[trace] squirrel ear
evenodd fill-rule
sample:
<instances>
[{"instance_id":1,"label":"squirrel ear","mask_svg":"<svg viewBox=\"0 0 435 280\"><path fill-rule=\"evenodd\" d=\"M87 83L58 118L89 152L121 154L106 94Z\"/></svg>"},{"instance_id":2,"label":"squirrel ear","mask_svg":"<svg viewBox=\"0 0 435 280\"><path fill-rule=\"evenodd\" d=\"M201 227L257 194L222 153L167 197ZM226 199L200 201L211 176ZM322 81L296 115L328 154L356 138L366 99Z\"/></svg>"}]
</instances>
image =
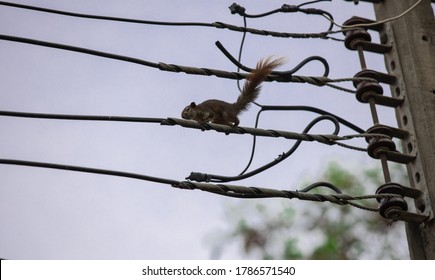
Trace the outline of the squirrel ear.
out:
<instances>
[{"instance_id":1,"label":"squirrel ear","mask_svg":"<svg viewBox=\"0 0 435 280\"><path fill-rule=\"evenodd\" d=\"M192 107L196 107L196 103L194 102L193 102L189 105Z\"/></svg>"}]
</instances>

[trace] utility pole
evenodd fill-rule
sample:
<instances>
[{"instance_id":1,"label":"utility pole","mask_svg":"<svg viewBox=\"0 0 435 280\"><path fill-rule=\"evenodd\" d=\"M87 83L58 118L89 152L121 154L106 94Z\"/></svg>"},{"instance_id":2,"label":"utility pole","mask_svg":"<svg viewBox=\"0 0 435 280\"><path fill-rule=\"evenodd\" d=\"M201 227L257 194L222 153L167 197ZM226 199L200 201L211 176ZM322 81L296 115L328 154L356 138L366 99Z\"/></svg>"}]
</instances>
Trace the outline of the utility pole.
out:
<instances>
[{"instance_id":1,"label":"utility pole","mask_svg":"<svg viewBox=\"0 0 435 280\"><path fill-rule=\"evenodd\" d=\"M416 8L401 18L384 24L384 28L380 31L381 43L392 46L391 50L384 54L388 73L397 77L397 82L391 85L392 96L404 98L404 102L395 109L399 128L410 132L409 136L402 141L404 153L417 157L412 162L407 164L411 187L419 190L424 193L423 199L415 200L416 211L430 216L429 220L422 224L407 222L406 229L411 259L435 259L435 220L434 216L435 202L435 29L434 12L431 6L431 0L423 0ZM377 20L379 21L397 16L415 4L417 0L384 0L382 1L373 1Z\"/></svg>"}]
</instances>

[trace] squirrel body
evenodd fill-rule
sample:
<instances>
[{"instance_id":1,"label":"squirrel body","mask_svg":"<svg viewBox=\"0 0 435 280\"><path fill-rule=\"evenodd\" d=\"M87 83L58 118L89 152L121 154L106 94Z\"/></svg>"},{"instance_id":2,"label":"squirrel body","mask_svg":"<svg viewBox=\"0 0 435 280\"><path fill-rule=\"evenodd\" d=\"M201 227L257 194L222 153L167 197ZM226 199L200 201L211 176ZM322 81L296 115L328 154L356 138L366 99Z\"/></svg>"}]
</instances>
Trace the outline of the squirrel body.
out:
<instances>
[{"instance_id":1,"label":"squirrel body","mask_svg":"<svg viewBox=\"0 0 435 280\"><path fill-rule=\"evenodd\" d=\"M240 95L235 103L230 103L220 100L210 99L198 104L194 102L184 108L181 114L182 118L194 120L201 123L206 123L208 122L225 125L238 126L239 122L238 115L243 111L247 110L249 106L259 95L261 88L261 84L274 69L283 63L283 59L274 59L270 58L263 59L258 62L255 69L246 77L246 81Z\"/></svg>"}]
</instances>

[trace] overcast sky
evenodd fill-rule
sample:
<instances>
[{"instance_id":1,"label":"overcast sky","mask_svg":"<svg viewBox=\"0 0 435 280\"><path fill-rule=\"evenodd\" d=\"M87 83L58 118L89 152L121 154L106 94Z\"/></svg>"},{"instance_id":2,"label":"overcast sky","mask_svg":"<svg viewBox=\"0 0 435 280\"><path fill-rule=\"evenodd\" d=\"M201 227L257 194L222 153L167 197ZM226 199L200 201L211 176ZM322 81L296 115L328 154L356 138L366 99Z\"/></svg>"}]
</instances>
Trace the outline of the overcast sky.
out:
<instances>
[{"instance_id":1,"label":"overcast sky","mask_svg":"<svg viewBox=\"0 0 435 280\"><path fill-rule=\"evenodd\" d=\"M219 233L228 230L226 211L227 207L252 203L202 192L174 189L167 185L116 177L28 167L0 165L0 257L12 259L208 259ZM193 101L199 102L212 98L233 102L239 96L235 80L165 72L135 64L78 53L0 40L0 110L69 114L113 115L162 118L179 117L183 107ZM252 137L248 135L229 135L155 124L46 120L0 117L0 158L38 161L117 170L183 181L193 171L235 176L242 171L250 156ZM235 67L213 44L218 40L236 57L243 33L204 27L182 27L143 25L76 18L0 6L0 33L77 46L144 59L150 61L235 71ZM206 1L80 0L72 1L43 0L14 2L74 12L160 21L193 22L222 22L243 26L242 17L231 14L228 8L234 1L210 0ZM330 40L277 38L247 34L242 60L245 65L253 67L260 58L272 55L287 57L287 63L279 70L289 70L309 56L320 55L329 61L331 78L348 78L361 70L357 54L346 49L343 43ZM347 166L358 168L362 165L376 166L377 162L363 153L315 143L303 143L294 155L276 167L235 184L295 190L315 181L329 160L336 160ZM302 84L272 82L264 84L258 102L267 105L308 105L332 112L366 129L372 125L368 106L357 102L354 95L329 88ZM262 19L248 19L248 26L261 29L298 33L320 32L328 29L329 23L325 18L301 14L276 14ZM267 129L276 129L300 132L316 115L305 112L269 112L262 115L259 127ZM358 5L339 0L307 6L326 9L340 24L354 15L375 19L372 4L362 2ZM253 167L261 166L289 149L293 141L262 137L258 142ZM238 0L251 14L267 12L287 4L299 4L303 1L257 1ZM299 71L298 75L319 76L323 74L322 64L313 62ZM367 54L368 68L385 71L383 56ZM381 123L395 126L395 120L392 109L378 107ZM240 246L232 242L220 258L244 258ZM254 106L241 116L241 126L253 126L258 108ZM264 204L286 203L296 207L316 207L315 203L267 199ZM324 122L313 128L312 133L332 133L332 124ZM355 133L343 127L340 135ZM378 34L372 33L373 40L378 41ZM364 145L364 141L356 141L352 144ZM351 82L341 86L352 88ZM302 245L311 241L302 239Z\"/></svg>"}]
</instances>

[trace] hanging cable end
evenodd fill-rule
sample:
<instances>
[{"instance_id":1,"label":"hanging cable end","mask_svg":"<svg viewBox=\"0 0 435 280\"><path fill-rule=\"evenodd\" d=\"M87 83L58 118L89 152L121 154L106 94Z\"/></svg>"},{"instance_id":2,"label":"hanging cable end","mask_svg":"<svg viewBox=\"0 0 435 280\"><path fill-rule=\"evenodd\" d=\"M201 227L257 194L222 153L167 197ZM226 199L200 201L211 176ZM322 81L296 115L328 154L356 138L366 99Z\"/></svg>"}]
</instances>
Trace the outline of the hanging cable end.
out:
<instances>
[{"instance_id":1,"label":"hanging cable end","mask_svg":"<svg viewBox=\"0 0 435 280\"><path fill-rule=\"evenodd\" d=\"M238 14L242 16L245 16L245 13L246 9L238 4L237 3L233 3L229 8L231 12L231 14Z\"/></svg>"},{"instance_id":2,"label":"hanging cable end","mask_svg":"<svg viewBox=\"0 0 435 280\"><path fill-rule=\"evenodd\" d=\"M211 180L211 176L207 174L203 173L195 172L191 172L191 173L187 178L186 176L186 180L189 180L199 182L210 182Z\"/></svg>"}]
</instances>

